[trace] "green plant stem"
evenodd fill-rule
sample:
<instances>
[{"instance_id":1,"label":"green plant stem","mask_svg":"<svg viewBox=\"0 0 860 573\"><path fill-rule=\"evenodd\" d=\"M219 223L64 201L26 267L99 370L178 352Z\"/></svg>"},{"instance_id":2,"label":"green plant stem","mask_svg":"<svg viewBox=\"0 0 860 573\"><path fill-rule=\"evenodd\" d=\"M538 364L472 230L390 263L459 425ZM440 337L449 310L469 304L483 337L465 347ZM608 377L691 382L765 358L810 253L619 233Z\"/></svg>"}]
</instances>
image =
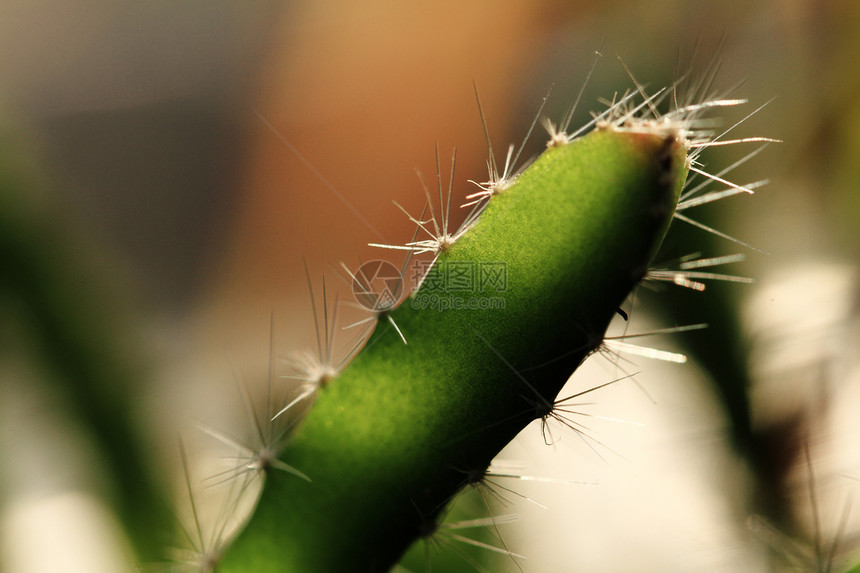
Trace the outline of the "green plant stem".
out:
<instances>
[{"instance_id":1,"label":"green plant stem","mask_svg":"<svg viewBox=\"0 0 860 573\"><path fill-rule=\"evenodd\" d=\"M35 168L26 164L20 153L0 137L0 258L3 268L0 278L0 308L8 308L16 319L3 326L12 331L0 333L33 342L32 353L39 362L36 369L49 373L43 380L53 384L70 418L78 424L99 454L99 484L109 486L102 493L120 518L140 558L148 561L162 557L164 527L169 515L163 492L155 475L152 452L134 420L134 393L128 391L142 381L140 350L132 346L130 333L121 329L122 322L114 312L119 305L94 271L95 261L91 247L67 227L40 199L44 185Z\"/></svg>"},{"instance_id":2,"label":"green plant stem","mask_svg":"<svg viewBox=\"0 0 860 573\"><path fill-rule=\"evenodd\" d=\"M643 275L665 233L686 174L685 150L679 142L651 135L597 131L567 145L549 149L504 192L494 197L474 227L438 258L434 272L444 274L458 265L503 262L507 273L506 287L433 292L428 281L391 315L409 342L405 346L396 332L381 321L360 356L322 393L280 458L307 474L311 483L271 468L253 518L227 552L219 571L292 572L387 571L415 539L431 534L448 501L466 484L480 476L495 455L530 422L549 413L556 395L581 361L598 346L617 307ZM504 299L504 308L441 311L420 306L432 294L473 299L495 296Z\"/></svg>"}]
</instances>

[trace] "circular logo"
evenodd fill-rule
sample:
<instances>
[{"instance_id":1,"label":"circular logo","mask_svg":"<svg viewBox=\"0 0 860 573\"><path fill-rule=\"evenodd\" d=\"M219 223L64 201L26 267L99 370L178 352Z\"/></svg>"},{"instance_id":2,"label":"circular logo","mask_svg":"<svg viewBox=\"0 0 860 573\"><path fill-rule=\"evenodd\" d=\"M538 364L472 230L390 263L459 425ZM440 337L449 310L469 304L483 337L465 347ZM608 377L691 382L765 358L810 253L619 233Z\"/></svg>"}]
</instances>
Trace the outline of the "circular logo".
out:
<instances>
[{"instance_id":1,"label":"circular logo","mask_svg":"<svg viewBox=\"0 0 860 573\"><path fill-rule=\"evenodd\" d=\"M392 309L397 304L403 289L403 280L399 269L387 261L376 260L363 263L353 276L352 288L356 301L363 306L373 311L382 312Z\"/></svg>"}]
</instances>

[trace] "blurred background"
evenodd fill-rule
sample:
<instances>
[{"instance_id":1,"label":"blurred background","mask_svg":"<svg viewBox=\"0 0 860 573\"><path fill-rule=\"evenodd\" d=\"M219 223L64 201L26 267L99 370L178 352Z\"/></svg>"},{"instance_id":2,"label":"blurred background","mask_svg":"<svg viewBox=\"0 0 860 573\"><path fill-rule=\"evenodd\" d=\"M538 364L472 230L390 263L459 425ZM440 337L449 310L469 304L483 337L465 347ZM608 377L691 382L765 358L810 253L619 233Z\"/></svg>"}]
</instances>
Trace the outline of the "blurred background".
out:
<instances>
[{"instance_id":1,"label":"blurred background","mask_svg":"<svg viewBox=\"0 0 860 573\"><path fill-rule=\"evenodd\" d=\"M782 139L731 173L733 182L771 181L753 197L738 197L700 209L695 217L767 252L758 252L688 227L672 233L662 260L701 251L706 257L743 252L748 259L725 272L756 278L754 285L712 284L704 294L674 288L637 292L628 332L707 322L711 329L648 340L648 344L689 355L685 365L667 365L645 359L593 360L573 378L564 396L640 369L642 374L582 399L597 446L557 427L555 445L546 447L539 425L528 429L502 456L527 476L552 477L552 483L503 482L547 508L511 496L493 512L519 514L520 520L497 528L509 550L528 556L517 565L508 557L485 568L517 571L629 571L632 556L638 571L842 570L859 562L860 509L850 508L860 477L858 335L858 286L860 146L860 4L847 0L784 0L710 3L677 0L588 2L448 0L417 6L388 2L294 1L145 3L99 0L87 3L0 2L0 533L0 567L7 571L128 571L129 542L116 524L125 524L143 555L155 555L171 512L150 511L153 499L186 504L177 437L181 437L195 477L218 472L218 443L194 427L200 423L240 437L250 430L235 380L245 380L253 396L264 396L271 351L279 360L316 342L304 263L319 298L325 273L329 301L352 296L342 268L386 256L366 244L408 242L414 228L391 200L418 214L425 200L414 169L434 174L434 141L445 159L457 147L456 205L486 177L486 144L473 90L477 82L497 156L522 139L551 85L545 115L558 120L580 89L599 49L602 53L572 123L583 124L604 99L633 87L616 54L651 91L669 84L688 68L700 71L718 53L715 94L747 98L751 103L723 114L725 128L770 100L732 134ZM717 148L702 157L713 173L757 147ZM419 550L403 568L425 571L425 551ZM545 135L535 132L524 155L540 152Z\"/></svg>"}]
</instances>

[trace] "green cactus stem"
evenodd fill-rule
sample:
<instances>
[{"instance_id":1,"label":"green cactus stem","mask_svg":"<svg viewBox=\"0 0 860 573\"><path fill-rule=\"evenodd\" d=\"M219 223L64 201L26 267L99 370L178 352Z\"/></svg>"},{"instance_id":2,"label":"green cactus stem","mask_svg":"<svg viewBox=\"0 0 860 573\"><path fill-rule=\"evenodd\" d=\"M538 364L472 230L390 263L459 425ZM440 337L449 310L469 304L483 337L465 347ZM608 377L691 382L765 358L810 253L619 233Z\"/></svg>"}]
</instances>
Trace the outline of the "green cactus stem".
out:
<instances>
[{"instance_id":1,"label":"green cactus stem","mask_svg":"<svg viewBox=\"0 0 860 573\"><path fill-rule=\"evenodd\" d=\"M310 482L273 468L266 469L264 489L251 519L224 555L218 571L297 572L388 571L414 540L431 533L447 502L529 423L550 413L554 398L579 364L598 346L616 309L645 273L667 229L688 170L684 139L671 132L638 133L602 128L569 143L553 145L501 192L492 196L482 214L455 243L440 250L432 270L419 289L391 314L408 344L382 319L360 355L320 393L314 406L281 453L279 460L309 476ZM472 269L471 282L462 277Z\"/></svg>"}]
</instances>

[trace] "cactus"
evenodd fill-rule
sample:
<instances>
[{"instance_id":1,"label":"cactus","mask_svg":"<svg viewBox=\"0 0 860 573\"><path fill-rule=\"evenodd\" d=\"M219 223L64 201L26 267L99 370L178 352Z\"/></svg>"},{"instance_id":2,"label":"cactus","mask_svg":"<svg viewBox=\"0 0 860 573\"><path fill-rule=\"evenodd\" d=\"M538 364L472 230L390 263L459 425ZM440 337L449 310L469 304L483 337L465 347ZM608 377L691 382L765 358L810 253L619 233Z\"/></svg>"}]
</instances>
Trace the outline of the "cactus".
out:
<instances>
[{"instance_id":1,"label":"cactus","mask_svg":"<svg viewBox=\"0 0 860 573\"><path fill-rule=\"evenodd\" d=\"M360 298L373 311L371 336L359 336L344 360L332 357L332 328L323 282L324 335L317 353L304 356L298 364L300 384L282 408L254 415L259 438L249 446L213 430L209 433L241 450L238 464L216 479L233 483L223 514L235 513L252 480L262 475L262 490L253 512L234 539L226 540L223 520L211 538L202 531L183 449L182 454L196 527L185 530L193 549L180 560L196 571L388 571L414 542L438 532L447 507L459 492L486 479L492 459L530 422L560 416L559 392L574 370L593 352L614 342L603 339L608 324L632 289L643 280L665 280L700 291L703 280L745 280L709 272L708 267L738 260L738 256L683 260L677 268L651 266L673 218L715 232L687 216L686 209L755 189L757 184L741 186L705 171L697 159L702 150L715 145L769 140L762 138L729 139L709 131L699 117L714 108L745 103L738 99L704 98L704 85L694 85L688 99L679 103L675 87L649 95L638 83L635 90L614 101L583 128L570 130L573 106L559 125L545 123L550 136L543 154L523 167L516 165L524 147L509 147L503 168L497 165L487 131L489 176L466 201L472 211L458 230L449 229L455 157L446 190L437 148L436 202L425 185L428 203L420 217L407 214L416 225L416 236L402 245L376 245L430 258L418 287L398 305L397 294L406 278L404 266L389 299L375 299L361 274L349 273ZM163 513L146 509L158 496L146 473L110 451L113 444L106 439L106 457L115 461L126 504L117 504L143 559L152 560L153 524ZM121 481L123 468L142 482L143 502L127 495L136 483ZM685 187L689 173L726 188L706 193L704 185ZM137 436L114 432L103 436L131 443L138 451ZM671 94L675 107L662 115L656 107ZM98 430L100 420L93 415L89 425Z\"/></svg>"},{"instance_id":2,"label":"cactus","mask_svg":"<svg viewBox=\"0 0 860 573\"><path fill-rule=\"evenodd\" d=\"M708 174L693 163L697 153L716 139L697 130L697 116L711 107L739 104L741 100L713 100L678 107L664 116L656 112L656 101L665 91L649 97L640 87L593 120L594 130L583 136L567 133L569 118L558 128L548 123L551 137L544 154L515 176L510 148L504 169L497 168L490 144L489 178L470 199L476 210L455 233L448 229L450 184L447 204L437 155L438 210L428 194L429 219L409 216L427 237L401 245L378 245L433 255L432 267L417 289L397 308L376 306L376 328L356 358L339 374L323 360L308 372L304 397L315 396L313 408L296 430L277 446L279 467L259 455L253 468L265 473L264 488L250 521L224 554L218 571L385 571L394 565L411 543L434 532L446 506L461 489L482 479L493 457L529 422L552 416L557 394L577 366L601 345L607 325L632 288L648 274L648 268L674 215L689 170L729 186L722 196L752 191ZM680 284L721 276L682 269L667 275Z\"/></svg>"}]
</instances>

